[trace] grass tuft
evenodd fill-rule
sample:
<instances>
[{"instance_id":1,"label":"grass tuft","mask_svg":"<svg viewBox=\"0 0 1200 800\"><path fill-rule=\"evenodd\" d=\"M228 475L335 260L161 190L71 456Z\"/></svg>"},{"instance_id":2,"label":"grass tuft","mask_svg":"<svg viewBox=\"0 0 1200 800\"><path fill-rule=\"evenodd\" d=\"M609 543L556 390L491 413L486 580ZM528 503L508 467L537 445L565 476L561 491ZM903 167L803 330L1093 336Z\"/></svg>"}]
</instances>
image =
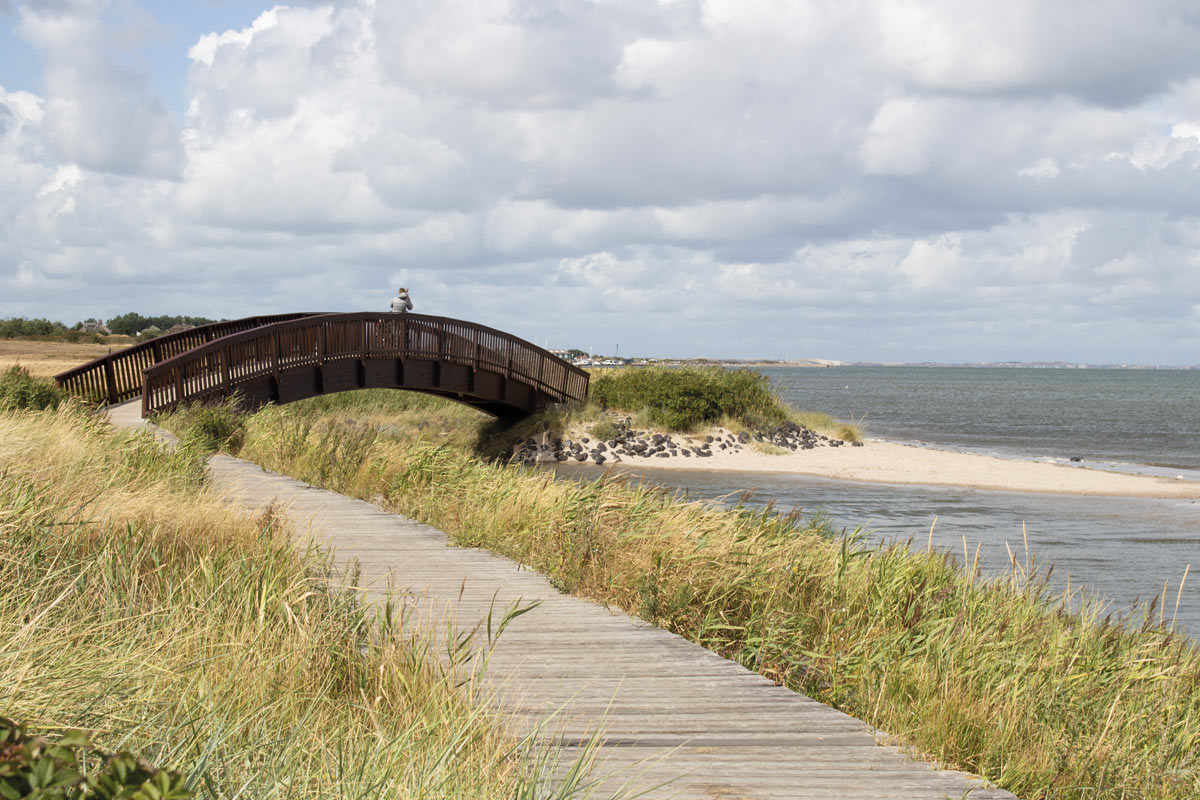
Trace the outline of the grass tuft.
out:
<instances>
[{"instance_id":1,"label":"grass tuft","mask_svg":"<svg viewBox=\"0 0 1200 800\"><path fill-rule=\"evenodd\" d=\"M25 368L18 366L11 366L0 374L0 411L23 409L39 410L56 408L61 404L67 402L69 396L51 381L31 376Z\"/></svg>"}]
</instances>

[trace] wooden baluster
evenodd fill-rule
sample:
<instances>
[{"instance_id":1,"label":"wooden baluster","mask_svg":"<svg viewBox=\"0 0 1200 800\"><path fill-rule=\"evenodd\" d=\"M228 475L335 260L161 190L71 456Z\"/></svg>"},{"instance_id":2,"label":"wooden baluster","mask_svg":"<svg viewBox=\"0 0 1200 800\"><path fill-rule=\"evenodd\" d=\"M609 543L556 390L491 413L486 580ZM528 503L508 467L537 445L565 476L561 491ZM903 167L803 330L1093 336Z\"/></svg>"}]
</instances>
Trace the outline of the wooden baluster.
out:
<instances>
[{"instance_id":1,"label":"wooden baluster","mask_svg":"<svg viewBox=\"0 0 1200 800\"><path fill-rule=\"evenodd\" d=\"M117 402L117 394L115 377L112 359L106 359L103 363L103 368L106 387L106 395L108 404L112 405Z\"/></svg>"}]
</instances>

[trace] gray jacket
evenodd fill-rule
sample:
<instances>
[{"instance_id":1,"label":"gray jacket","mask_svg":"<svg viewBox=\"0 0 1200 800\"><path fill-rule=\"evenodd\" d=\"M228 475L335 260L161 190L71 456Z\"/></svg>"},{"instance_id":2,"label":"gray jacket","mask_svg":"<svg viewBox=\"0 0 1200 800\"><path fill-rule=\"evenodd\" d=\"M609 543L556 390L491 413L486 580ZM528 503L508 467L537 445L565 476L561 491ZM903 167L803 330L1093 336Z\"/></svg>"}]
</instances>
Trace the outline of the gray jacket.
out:
<instances>
[{"instance_id":1,"label":"gray jacket","mask_svg":"<svg viewBox=\"0 0 1200 800\"><path fill-rule=\"evenodd\" d=\"M404 313L413 308L413 304L407 292L404 292L397 295L391 302L391 311L397 313Z\"/></svg>"}]
</instances>

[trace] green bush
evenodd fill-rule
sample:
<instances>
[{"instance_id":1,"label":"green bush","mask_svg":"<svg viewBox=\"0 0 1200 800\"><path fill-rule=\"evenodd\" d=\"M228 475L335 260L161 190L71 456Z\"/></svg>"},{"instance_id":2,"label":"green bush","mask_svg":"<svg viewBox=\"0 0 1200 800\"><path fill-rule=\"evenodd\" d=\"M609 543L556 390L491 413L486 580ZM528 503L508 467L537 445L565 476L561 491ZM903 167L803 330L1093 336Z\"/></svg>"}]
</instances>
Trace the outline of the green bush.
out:
<instances>
[{"instance_id":1,"label":"green bush","mask_svg":"<svg viewBox=\"0 0 1200 800\"><path fill-rule=\"evenodd\" d=\"M0 375L0 411L23 409L39 410L56 407L68 398L67 394L50 381L33 377L23 367L13 366Z\"/></svg>"},{"instance_id":2,"label":"green bush","mask_svg":"<svg viewBox=\"0 0 1200 800\"><path fill-rule=\"evenodd\" d=\"M590 380L590 399L604 407L633 412L647 411L651 422L671 430L683 431L730 417L748 426L776 425L789 420L788 410L771 387L766 376L748 369L728 370L717 367L705 368L649 368L602 372Z\"/></svg>"},{"instance_id":3,"label":"green bush","mask_svg":"<svg viewBox=\"0 0 1200 800\"><path fill-rule=\"evenodd\" d=\"M16 722L0 716L0 797L4 800L73 800L85 798L99 800L184 800L192 796L182 775L176 772L158 769L126 752L109 755L90 750L86 737L78 732L69 732L53 744L41 736L29 736ZM100 766L89 773L84 760L100 762Z\"/></svg>"},{"instance_id":4,"label":"green bush","mask_svg":"<svg viewBox=\"0 0 1200 800\"><path fill-rule=\"evenodd\" d=\"M133 335L152 326L165 331L177 324L184 324L198 326L212 323L217 321L204 317L181 315L169 315L147 316L134 312L130 312L110 318L107 324L109 329L115 334Z\"/></svg>"},{"instance_id":5,"label":"green bush","mask_svg":"<svg viewBox=\"0 0 1200 800\"><path fill-rule=\"evenodd\" d=\"M20 317L0 319L0 338L28 338L39 337L46 338L63 336L70 331L63 323L40 318L36 319L28 319Z\"/></svg>"}]
</instances>

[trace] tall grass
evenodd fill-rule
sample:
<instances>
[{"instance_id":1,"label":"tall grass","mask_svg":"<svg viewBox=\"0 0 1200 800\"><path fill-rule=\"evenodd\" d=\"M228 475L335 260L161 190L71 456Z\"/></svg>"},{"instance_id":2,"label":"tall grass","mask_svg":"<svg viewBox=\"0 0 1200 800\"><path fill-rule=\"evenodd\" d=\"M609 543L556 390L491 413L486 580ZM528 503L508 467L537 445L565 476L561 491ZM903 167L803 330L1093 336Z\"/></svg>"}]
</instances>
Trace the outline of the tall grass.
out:
<instances>
[{"instance_id":1,"label":"tall grass","mask_svg":"<svg viewBox=\"0 0 1200 800\"><path fill-rule=\"evenodd\" d=\"M203 490L203 461L194 449L167 449L145 435L119 435L97 418L71 410L0 413L0 654L0 708L35 731L83 730L99 748L137 752L156 764L181 771L199 798L565 798L579 787L575 776L560 784L546 778L551 761L521 749L492 719L473 664L446 662L431 642L390 612L375 617L351 596L326 584L326 564L316 553L302 554L288 541L274 512L253 520L238 515Z\"/></svg>"},{"instance_id":2,"label":"tall grass","mask_svg":"<svg viewBox=\"0 0 1200 800\"><path fill-rule=\"evenodd\" d=\"M772 426L788 421L788 409L771 389L768 379L763 374L747 370L728 370L720 368L677 368L647 367L638 369L598 371L590 381L589 400L602 406L634 412L646 411L650 422L673 431L690 430L728 417L751 426Z\"/></svg>"},{"instance_id":3,"label":"tall grass","mask_svg":"<svg viewBox=\"0 0 1200 800\"><path fill-rule=\"evenodd\" d=\"M848 441L858 441L862 434L855 426L835 420L827 415L798 411L789 407L779 396L765 375L749 369L726 369L719 367L648 367L635 369L598 370L593 373L589 388L589 404L636 414L641 424L660 427L673 431L690 431L719 424L730 428L768 429L790 421Z\"/></svg>"},{"instance_id":4,"label":"tall grass","mask_svg":"<svg viewBox=\"0 0 1200 800\"><path fill-rule=\"evenodd\" d=\"M942 762L984 775L1025 798L1195 798L1200 794L1200 656L1195 645L1178 633L1146 626L1138 630L1099 617L1095 604L1073 613L1065 596L1047 596L1044 581L1018 572L1003 580L985 580L944 553L912 552L902 546L867 549L855 534L834 535L826 526L769 511L718 510L616 480L582 484L556 481L552 474L487 463L452 446L348 428L335 419L300 415L286 408L267 408L251 419L241 454L266 466L359 497L383 497L390 507L447 531L464 544L485 546L543 570L564 589L618 605L883 728Z\"/></svg>"},{"instance_id":5,"label":"tall grass","mask_svg":"<svg viewBox=\"0 0 1200 800\"><path fill-rule=\"evenodd\" d=\"M19 409L38 409L54 408L67 401L68 395L49 380L33 377L25 368L18 366L11 366L0 374L0 411Z\"/></svg>"}]
</instances>

